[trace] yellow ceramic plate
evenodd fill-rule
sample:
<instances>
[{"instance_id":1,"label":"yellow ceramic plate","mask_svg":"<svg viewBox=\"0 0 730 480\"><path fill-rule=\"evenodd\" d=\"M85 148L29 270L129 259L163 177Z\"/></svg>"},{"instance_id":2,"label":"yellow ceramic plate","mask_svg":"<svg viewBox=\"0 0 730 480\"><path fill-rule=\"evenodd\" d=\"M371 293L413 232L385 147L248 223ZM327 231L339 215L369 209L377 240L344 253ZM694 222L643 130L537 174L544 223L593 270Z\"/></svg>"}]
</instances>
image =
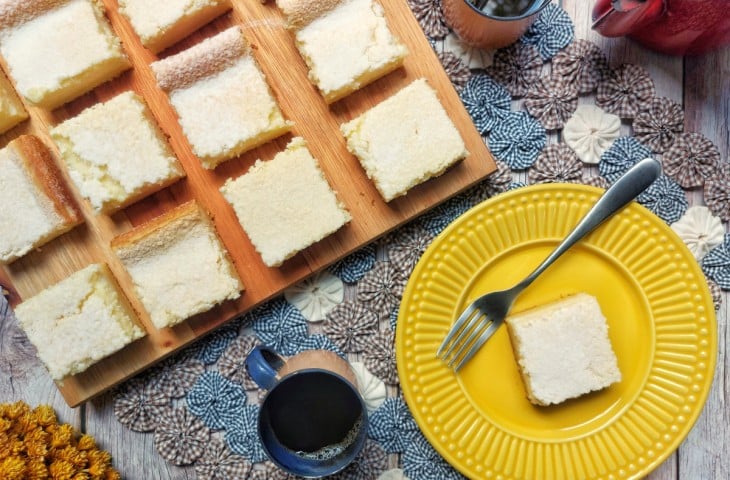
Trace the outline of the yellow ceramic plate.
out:
<instances>
[{"instance_id":1,"label":"yellow ceramic plate","mask_svg":"<svg viewBox=\"0 0 730 480\"><path fill-rule=\"evenodd\" d=\"M561 480L641 478L662 462L682 441L699 415L709 390L717 352L716 327L713 304L701 270L688 250L664 222L634 202L558 260L515 302L514 313L581 291L596 296L608 321L610 338L623 376L622 381L604 390L551 407L536 407L528 402L506 329L502 327L467 365L455 375L434 354L456 317L471 300L486 292L510 287L531 272L570 230L597 199L602 191L588 186L556 184L521 188L482 203L459 218L435 239L414 270L402 299L396 335L397 364L404 396L419 426L436 450L462 473L472 478Z\"/></svg>"}]
</instances>

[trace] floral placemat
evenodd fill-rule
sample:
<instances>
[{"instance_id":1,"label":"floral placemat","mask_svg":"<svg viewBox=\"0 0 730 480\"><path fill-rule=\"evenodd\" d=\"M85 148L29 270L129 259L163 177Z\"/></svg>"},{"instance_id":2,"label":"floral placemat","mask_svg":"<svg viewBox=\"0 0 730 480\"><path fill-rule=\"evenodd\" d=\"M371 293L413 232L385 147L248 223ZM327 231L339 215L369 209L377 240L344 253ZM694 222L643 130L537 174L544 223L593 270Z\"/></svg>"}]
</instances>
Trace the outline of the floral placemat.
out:
<instances>
[{"instance_id":1,"label":"floral placemat","mask_svg":"<svg viewBox=\"0 0 730 480\"><path fill-rule=\"evenodd\" d=\"M573 22L558 5L549 5L519 42L495 52L466 48L443 22L440 0L408 0L481 134L497 160L498 170L477 186L443 204L377 242L370 245L225 326L147 372L125 383L114 393L116 419L130 429L153 435L155 446L164 459L176 465L192 465L199 479L290 479L267 460L255 433L259 404L264 394L246 373L243 362L253 345L265 344L288 356L310 349L329 349L351 361L370 413L369 441L358 459L334 479L446 480L464 478L441 458L421 434L399 392L394 350L394 330L402 292L412 269L433 238L462 213L487 198L530 183L575 182L607 187L634 163L650 155L661 160L665 174L637 199L668 223L688 245L705 272L717 307L721 289L730 289L730 237L722 223L730 220L730 169L711 140L696 132L685 132L682 107L670 99L656 97L653 80L642 66L626 64L611 67L601 49L587 40L574 39ZM687 193L702 190L705 205L688 208Z\"/></svg>"}]
</instances>

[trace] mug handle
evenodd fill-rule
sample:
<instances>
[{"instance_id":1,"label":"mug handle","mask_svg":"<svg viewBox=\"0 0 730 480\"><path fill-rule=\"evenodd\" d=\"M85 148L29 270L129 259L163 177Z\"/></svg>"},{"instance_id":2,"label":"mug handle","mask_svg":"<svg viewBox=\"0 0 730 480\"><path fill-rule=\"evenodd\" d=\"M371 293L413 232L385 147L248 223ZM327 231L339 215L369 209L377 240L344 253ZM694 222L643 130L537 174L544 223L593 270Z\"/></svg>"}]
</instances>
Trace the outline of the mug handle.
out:
<instances>
[{"instance_id":1,"label":"mug handle","mask_svg":"<svg viewBox=\"0 0 730 480\"><path fill-rule=\"evenodd\" d=\"M249 353L245 361L245 366L249 374L259 387L269 390L278 382L278 370L284 365L285 361L277 352L272 349L262 345L258 345Z\"/></svg>"}]
</instances>

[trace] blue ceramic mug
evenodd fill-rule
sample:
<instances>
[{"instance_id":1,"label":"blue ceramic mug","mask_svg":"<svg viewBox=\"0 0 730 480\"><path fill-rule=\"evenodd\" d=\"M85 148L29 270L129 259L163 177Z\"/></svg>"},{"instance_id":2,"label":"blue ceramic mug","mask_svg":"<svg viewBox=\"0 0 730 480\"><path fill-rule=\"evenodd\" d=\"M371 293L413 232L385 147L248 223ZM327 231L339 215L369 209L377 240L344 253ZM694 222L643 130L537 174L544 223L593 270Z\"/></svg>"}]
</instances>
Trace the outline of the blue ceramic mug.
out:
<instances>
[{"instance_id":1,"label":"blue ceramic mug","mask_svg":"<svg viewBox=\"0 0 730 480\"><path fill-rule=\"evenodd\" d=\"M348 363L333 352L322 350L305 351L286 360L272 349L259 345L250 352L245 362L247 370L257 384L268 391L261 405L258 424L259 438L269 458L281 469L291 474L306 478L318 478L339 472L352 462L364 446L367 435L367 412L364 401L357 388L357 383Z\"/></svg>"}]
</instances>

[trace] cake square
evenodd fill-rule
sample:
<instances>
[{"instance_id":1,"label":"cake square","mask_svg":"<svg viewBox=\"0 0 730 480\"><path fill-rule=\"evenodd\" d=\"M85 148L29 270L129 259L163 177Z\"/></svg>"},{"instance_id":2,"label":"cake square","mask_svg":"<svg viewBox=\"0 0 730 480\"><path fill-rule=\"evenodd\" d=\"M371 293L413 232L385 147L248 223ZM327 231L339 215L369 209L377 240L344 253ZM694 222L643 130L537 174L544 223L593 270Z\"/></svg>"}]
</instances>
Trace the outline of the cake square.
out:
<instances>
[{"instance_id":1,"label":"cake square","mask_svg":"<svg viewBox=\"0 0 730 480\"><path fill-rule=\"evenodd\" d=\"M20 100L10 82L4 74L0 71L0 134L4 133L18 124L28 118L28 114L24 106Z\"/></svg>"},{"instance_id":2,"label":"cake square","mask_svg":"<svg viewBox=\"0 0 730 480\"><path fill-rule=\"evenodd\" d=\"M232 27L189 49L151 64L160 87L168 93L170 101L177 113L181 127L194 152L200 159L205 168L212 169L222 162L260 145L289 131L293 124L284 118L245 40L239 27Z\"/></svg>"},{"instance_id":3,"label":"cake square","mask_svg":"<svg viewBox=\"0 0 730 480\"><path fill-rule=\"evenodd\" d=\"M136 292L155 326L160 329L174 325L196 314L204 312L225 301L238 298L243 287L235 269L209 217L194 200L176 208L112 240L112 249L121 260L132 280Z\"/></svg>"},{"instance_id":4,"label":"cake square","mask_svg":"<svg viewBox=\"0 0 730 480\"><path fill-rule=\"evenodd\" d=\"M296 136L288 145L286 150L280 152L270 161L259 160L243 175L235 179L230 179L220 188L225 198L232 206L244 230L267 266L276 267L298 252L329 235L351 220L351 216L337 198L316 161L307 148L304 139Z\"/></svg>"},{"instance_id":5,"label":"cake square","mask_svg":"<svg viewBox=\"0 0 730 480\"><path fill-rule=\"evenodd\" d=\"M97 0L43 0L39 1L7 0L0 5L0 51L8 64L10 76L14 79L18 91L33 104L49 109L55 108L87 92L116 76L131 66L122 50L119 39L112 31L105 17L102 4Z\"/></svg>"},{"instance_id":6,"label":"cake square","mask_svg":"<svg viewBox=\"0 0 730 480\"><path fill-rule=\"evenodd\" d=\"M538 405L556 404L606 387L621 380L616 357L611 347L606 320L595 297L584 293L579 293L549 304L507 317L506 322L520 370L530 401Z\"/></svg>"},{"instance_id":7,"label":"cake square","mask_svg":"<svg viewBox=\"0 0 730 480\"><path fill-rule=\"evenodd\" d=\"M358 158L367 175L374 183L384 200L388 202L407 193L412 187L441 174L449 167L468 155L463 140L438 99L436 93L427 83L425 79L418 79L395 94L349 122L341 125L341 130L346 137L348 150Z\"/></svg>"},{"instance_id":8,"label":"cake square","mask_svg":"<svg viewBox=\"0 0 730 480\"><path fill-rule=\"evenodd\" d=\"M19 324L37 350L39 358L43 361L54 380L60 380L64 377L82 372L95 363L145 335L144 331L136 324L136 317L126 298L119 288L108 267L103 264L92 264L19 304L15 311Z\"/></svg>"},{"instance_id":9,"label":"cake square","mask_svg":"<svg viewBox=\"0 0 730 480\"><path fill-rule=\"evenodd\" d=\"M119 0L120 11L128 20L139 37L143 45L155 53L162 51L222 14L231 8L230 0L167 0L155 2L154 8L150 8L150 0Z\"/></svg>"},{"instance_id":10,"label":"cake square","mask_svg":"<svg viewBox=\"0 0 730 480\"><path fill-rule=\"evenodd\" d=\"M327 103L331 103L357 90L401 66L408 51L392 33L388 27L382 6L375 0L277 0L277 4L287 17L289 27L293 30L297 47L309 69L309 79L317 86Z\"/></svg>"},{"instance_id":11,"label":"cake square","mask_svg":"<svg viewBox=\"0 0 730 480\"><path fill-rule=\"evenodd\" d=\"M28 135L23 135L12 141L4 149L0 150L0 227L0 262L9 263L64 233L83 221L81 213L48 149L38 138Z\"/></svg>"},{"instance_id":12,"label":"cake square","mask_svg":"<svg viewBox=\"0 0 730 480\"><path fill-rule=\"evenodd\" d=\"M133 92L125 92L104 103L97 104L85 110L81 114L62 123L51 130L51 135L58 146L70 176L80 192L87 199L97 213L111 213L167 186L184 176L184 172L142 98Z\"/></svg>"}]
</instances>

